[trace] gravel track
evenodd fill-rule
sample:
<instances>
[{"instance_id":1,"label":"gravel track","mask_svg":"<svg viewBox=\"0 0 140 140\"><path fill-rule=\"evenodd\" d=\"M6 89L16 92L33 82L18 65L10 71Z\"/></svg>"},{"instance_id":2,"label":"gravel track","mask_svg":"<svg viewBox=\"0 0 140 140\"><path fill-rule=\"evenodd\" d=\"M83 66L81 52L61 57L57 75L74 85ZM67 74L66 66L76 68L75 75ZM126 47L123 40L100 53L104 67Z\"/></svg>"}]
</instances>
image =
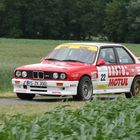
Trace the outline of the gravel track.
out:
<instances>
[{"instance_id":1,"label":"gravel track","mask_svg":"<svg viewBox=\"0 0 140 140\"><path fill-rule=\"evenodd\" d=\"M44 103L52 103L50 102L54 103L61 102L73 101L72 97L71 96L63 97L56 97L48 96L50 97L44 96L37 96L32 100L21 100L21 99L14 97L16 98L0 98L0 105L13 105L20 104L18 105L23 104L29 104ZM98 98L101 99L115 99L113 98ZM120 95L118 96L124 97L124 95Z\"/></svg>"},{"instance_id":2,"label":"gravel track","mask_svg":"<svg viewBox=\"0 0 140 140\"><path fill-rule=\"evenodd\" d=\"M9 105L24 104L31 104L42 103L46 103L55 102L53 103L57 102L60 102L71 101L73 100L69 97L70 98L64 98L60 97L62 98L58 97L57 98L55 97L52 98L48 97L49 98L45 97L37 97L32 100L21 100L17 98L11 98L9 99L5 98L1 98L0 101L0 105Z\"/></svg>"}]
</instances>

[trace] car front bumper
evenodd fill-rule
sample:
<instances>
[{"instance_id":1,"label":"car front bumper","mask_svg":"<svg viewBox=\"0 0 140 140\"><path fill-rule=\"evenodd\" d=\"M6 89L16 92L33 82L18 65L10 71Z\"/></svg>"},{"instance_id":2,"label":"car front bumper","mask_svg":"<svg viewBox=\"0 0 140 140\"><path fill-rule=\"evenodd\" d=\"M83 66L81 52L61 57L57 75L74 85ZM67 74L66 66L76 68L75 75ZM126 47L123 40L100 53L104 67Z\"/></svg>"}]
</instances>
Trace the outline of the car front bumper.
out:
<instances>
[{"instance_id":1,"label":"car front bumper","mask_svg":"<svg viewBox=\"0 0 140 140\"><path fill-rule=\"evenodd\" d=\"M16 78L12 79L13 89L14 92L19 93L25 93L34 94L51 95L76 95L77 93L78 81L51 81L41 80L43 81L37 80L21 79L14 79Z\"/></svg>"}]
</instances>

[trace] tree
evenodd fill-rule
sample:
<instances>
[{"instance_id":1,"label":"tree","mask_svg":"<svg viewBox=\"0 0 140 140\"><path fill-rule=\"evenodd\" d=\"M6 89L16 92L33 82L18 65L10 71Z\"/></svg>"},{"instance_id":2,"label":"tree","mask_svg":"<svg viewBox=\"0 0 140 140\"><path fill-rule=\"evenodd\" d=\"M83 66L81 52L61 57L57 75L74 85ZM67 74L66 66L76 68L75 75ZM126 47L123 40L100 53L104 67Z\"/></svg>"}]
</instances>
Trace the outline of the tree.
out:
<instances>
[{"instance_id":1,"label":"tree","mask_svg":"<svg viewBox=\"0 0 140 140\"><path fill-rule=\"evenodd\" d=\"M126 41L131 42L140 42L140 1L138 0L78 0L28 0L0 0L0 37L26 38L32 38L55 39L64 39L89 40L93 37L102 36L108 36L109 41L118 42L122 42Z\"/></svg>"},{"instance_id":2,"label":"tree","mask_svg":"<svg viewBox=\"0 0 140 140\"><path fill-rule=\"evenodd\" d=\"M4 6L4 10L1 17L2 17L1 24L1 30L2 30L1 34L2 36L11 37L15 37L17 38L21 36L22 35L22 31L20 27L21 21L20 9L20 5L22 0L15 0L14 2L10 0L3 0L2 3Z\"/></svg>"},{"instance_id":3,"label":"tree","mask_svg":"<svg viewBox=\"0 0 140 140\"><path fill-rule=\"evenodd\" d=\"M140 0L131 0L128 6L128 14L129 30L127 36L127 41L131 42L140 43Z\"/></svg>"},{"instance_id":4,"label":"tree","mask_svg":"<svg viewBox=\"0 0 140 140\"><path fill-rule=\"evenodd\" d=\"M3 22L5 10L5 5L3 0L1 1L0 2L0 36L3 36Z\"/></svg>"},{"instance_id":5,"label":"tree","mask_svg":"<svg viewBox=\"0 0 140 140\"><path fill-rule=\"evenodd\" d=\"M105 13L104 11L106 4L108 0L73 0L71 4L69 4L69 8L71 11L69 15L70 19L69 20L69 26L71 26L71 28L69 27L71 33L69 34L75 39L89 39L93 36L98 36L96 35L102 34L103 30L104 20L105 15L103 14ZM66 1L65 3L67 3Z\"/></svg>"},{"instance_id":6,"label":"tree","mask_svg":"<svg viewBox=\"0 0 140 140\"><path fill-rule=\"evenodd\" d=\"M113 1L108 3L106 9L105 27L105 29L104 27L105 35L107 35L109 39L110 40L114 42L123 42L125 41L125 37L128 32L128 27L127 14L127 10L128 0L113 0Z\"/></svg>"}]
</instances>

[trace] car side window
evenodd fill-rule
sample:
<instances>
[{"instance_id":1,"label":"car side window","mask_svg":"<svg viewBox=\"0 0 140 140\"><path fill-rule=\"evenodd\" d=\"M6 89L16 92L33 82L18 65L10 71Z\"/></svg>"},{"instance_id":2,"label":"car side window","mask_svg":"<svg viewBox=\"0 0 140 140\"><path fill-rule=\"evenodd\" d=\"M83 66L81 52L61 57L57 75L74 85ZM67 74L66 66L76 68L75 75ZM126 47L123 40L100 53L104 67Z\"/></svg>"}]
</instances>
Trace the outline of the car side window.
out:
<instances>
[{"instance_id":1,"label":"car side window","mask_svg":"<svg viewBox=\"0 0 140 140\"><path fill-rule=\"evenodd\" d=\"M115 64L116 62L115 54L113 48L101 48L99 55L99 59L100 58L104 59L105 63L108 64Z\"/></svg>"},{"instance_id":2,"label":"car side window","mask_svg":"<svg viewBox=\"0 0 140 140\"><path fill-rule=\"evenodd\" d=\"M130 64L134 63L134 62L131 56L130 55L124 48L120 47L116 47L116 50L118 54L119 62L119 63L124 64Z\"/></svg>"}]
</instances>

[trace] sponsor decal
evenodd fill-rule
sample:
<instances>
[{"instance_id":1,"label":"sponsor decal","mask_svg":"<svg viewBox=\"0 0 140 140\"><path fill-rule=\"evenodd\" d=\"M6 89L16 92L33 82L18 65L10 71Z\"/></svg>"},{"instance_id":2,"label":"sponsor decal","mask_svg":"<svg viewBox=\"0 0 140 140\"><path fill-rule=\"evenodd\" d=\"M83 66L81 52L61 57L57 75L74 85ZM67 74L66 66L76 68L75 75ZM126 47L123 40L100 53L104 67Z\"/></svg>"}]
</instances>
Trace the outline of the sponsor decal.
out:
<instances>
[{"instance_id":1,"label":"sponsor decal","mask_svg":"<svg viewBox=\"0 0 140 140\"><path fill-rule=\"evenodd\" d=\"M61 94L61 92L52 92L52 94Z\"/></svg>"},{"instance_id":2,"label":"sponsor decal","mask_svg":"<svg viewBox=\"0 0 140 140\"><path fill-rule=\"evenodd\" d=\"M26 85L29 86L30 86L31 82L32 81L26 81Z\"/></svg>"},{"instance_id":3,"label":"sponsor decal","mask_svg":"<svg viewBox=\"0 0 140 140\"><path fill-rule=\"evenodd\" d=\"M140 66L138 67L136 67L138 73L140 73Z\"/></svg>"},{"instance_id":4,"label":"sponsor decal","mask_svg":"<svg viewBox=\"0 0 140 140\"><path fill-rule=\"evenodd\" d=\"M136 69L140 69L140 66L137 66Z\"/></svg>"},{"instance_id":5,"label":"sponsor decal","mask_svg":"<svg viewBox=\"0 0 140 140\"><path fill-rule=\"evenodd\" d=\"M74 74L72 74L71 77L76 78L80 75L76 73Z\"/></svg>"},{"instance_id":6,"label":"sponsor decal","mask_svg":"<svg viewBox=\"0 0 140 140\"><path fill-rule=\"evenodd\" d=\"M115 79L109 79L109 86L108 84L109 87L114 86L127 86L128 84L128 78L117 78Z\"/></svg>"},{"instance_id":7,"label":"sponsor decal","mask_svg":"<svg viewBox=\"0 0 140 140\"><path fill-rule=\"evenodd\" d=\"M91 77L93 80L97 79L98 75L97 76L97 72L91 72Z\"/></svg>"},{"instance_id":8,"label":"sponsor decal","mask_svg":"<svg viewBox=\"0 0 140 140\"><path fill-rule=\"evenodd\" d=\"M92 51L97 51L97 47L95 46L82 45L76 44L62 44L64 45L60 45L54 49L67 48L81 49L86 49Z\"/></svg>"},{"instance_id":9,"label":"sponsor decal","mask_svg":"<svg viewBox=\"0 0 140 140\"><path fill-rule=\"evenodd\" d=\"M76 84L70 84L70 87L76 87Z\"/></svg>"},{"instance_id":10,"label":"sponsor decal","mask_svg":"<svg viewBox=\"0 0 140 140\"><path fill-rule=\"evenodd\" d=\"M16 88L22 88L22 85L16 85Z\"/></svg>"},{"instance_id":11,"label":"sponsor decal","mask_svg":"<svg viewBox=\"0 0 140 140\"><path fill-rule=\"evenodd\" d=\"M97 85L96 88L99 89L104 89L108 88L108 85L106 84L102 84L104 85Z\"/></svg>"},{"instance_id":12,"label":"sponsor decal","mask_svg":"<svg viewBox=\"0 0 140 140\"><path fill-rule=\"evenodd\" d=\"M127 66L108 66L108 76L111 76L109 77L114 76L128 76L131 74L126 70L127 68Z\"/></svg>"},{"instance_id":13,"label":"sponsor decal","mask_svg":"<svg viewBox=\"0 0 140 140\"><path fill-rule=\"evenodd\" d=\"M15 85L19 85L20 83L20 81L15 81Z\"/></svg>"},{"instance_id":14,"label":"sponsor decal","mask_svg":"<svg viewBox=\"0 0 140 140\"><path fill-rule=\"evenodd\" d=\"M131 68L127 71L129 71L130 75L135 75L135 73L136 73L134 68Z\"/></svg>"},{"instance_id":15,"label":"sponsor decal","mask_svg":"<svg viewBox=\"0 0 140 140\"><path fill-rule=\"evenodd\" d=\"M48 78L51 76L46 74L46 75L43 77Z\"/></svg>"},{"instance_id":16,"label":"sponsor decal","mask_svg":"<svg viewBox=\"0 0 140 140\"><path fill-rule=\"evenodd\" d=\"M22 89L15 89L15 93L16 92L26 93L26 90Z\"/></svg>"}]
</instances>

